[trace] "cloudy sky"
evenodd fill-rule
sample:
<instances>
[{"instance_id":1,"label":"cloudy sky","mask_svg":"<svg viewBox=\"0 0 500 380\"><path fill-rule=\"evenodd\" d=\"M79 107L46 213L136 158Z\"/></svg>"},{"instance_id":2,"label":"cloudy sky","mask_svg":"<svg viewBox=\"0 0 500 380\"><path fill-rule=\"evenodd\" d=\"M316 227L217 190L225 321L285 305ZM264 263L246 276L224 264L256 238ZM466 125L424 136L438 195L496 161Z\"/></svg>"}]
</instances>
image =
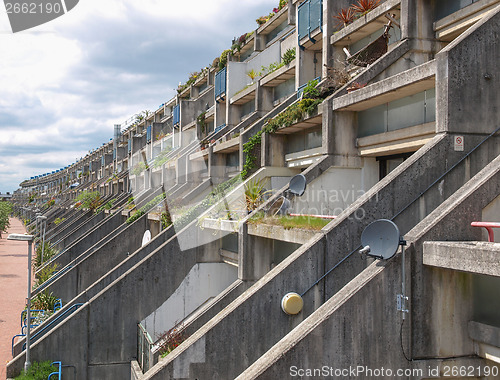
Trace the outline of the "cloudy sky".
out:
<instances>
[{"instance_id":1,"label":"cloudy sky","mask_svg":"<svg viewBox=\"0 0 500 380\"><path fill-rule=\"evenodd\" d=\"M257 28L255 19L270 12L279 0L140 0L80 0L79 4L66 14L50 22L13 35L3 1L0 5L0 175L0 192L13 192L24 179L58 169L72 163L113 136L113 124L118 124L142 110L156 110L158 106L173 97L178 83L186 81L190 73L210 64L223 50L230 47L232 39Z\"/></svg>"}]
</instances>

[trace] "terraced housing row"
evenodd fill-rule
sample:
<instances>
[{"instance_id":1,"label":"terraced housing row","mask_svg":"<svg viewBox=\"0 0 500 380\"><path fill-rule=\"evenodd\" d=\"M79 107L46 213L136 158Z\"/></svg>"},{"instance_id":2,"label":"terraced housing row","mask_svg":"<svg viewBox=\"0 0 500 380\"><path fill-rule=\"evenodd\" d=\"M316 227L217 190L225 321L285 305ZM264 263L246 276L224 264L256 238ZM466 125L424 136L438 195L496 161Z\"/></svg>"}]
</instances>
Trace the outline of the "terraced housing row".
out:
<instances>
[{"instance_id":1,"label":"terraced housing row","mask_svg":"<svg viewBox=\"0 0 500 380\"><path fill-rule=\"evenodd\" d=\"M378 2L339 0L287 0L252 33L242 35L213 65L192 76L173 99L116 127L114 139L66 168L24 181L13 197L19 215L34 224L38 211L48 218L46 238L56 253L46 265L57 264L57 272L33 293L50 292L62 301L62 308L33 330L31 350L34 360L57 360L76 367L77 379L273 379L293 377L293 371L327 367L337 369L353 367L404 369L407 378L440 378L450 366L473 368L475 377L496 378L500 360L499 247L471 222L500 222L499 119L500 2L495 0L389 0ZM376 219L394 220L407 243L404 264L400 253L389 260L366 259L358 253L364 228ZM22 369L25 355L23 337L15 342L7 373L12 377ZM304 303L297 314L285 314L281 305L284 295L295 291ZM99 207L79 209L74 203L88 193L99 192ZM304 194L291 195L288 181L299 173L307 180ZM405 281L408 313L398 312L397 297ZM364 371L358 378L372 378Z\"/></svg>"}]
</instances>

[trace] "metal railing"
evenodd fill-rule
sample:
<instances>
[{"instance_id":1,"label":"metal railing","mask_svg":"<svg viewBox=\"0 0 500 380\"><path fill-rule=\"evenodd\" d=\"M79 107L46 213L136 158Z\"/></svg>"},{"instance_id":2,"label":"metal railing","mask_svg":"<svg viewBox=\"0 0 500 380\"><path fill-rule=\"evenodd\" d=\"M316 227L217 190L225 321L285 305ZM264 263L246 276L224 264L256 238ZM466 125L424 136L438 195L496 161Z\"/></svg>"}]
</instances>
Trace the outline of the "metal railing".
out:
<instances>
[{"instance_id":1,"label":"metal railing","mask_svg":"<svg viewBox=\"0 0 500 380\"><path fill-rule=\"evenodd\" d=\"M223 124L222 124L216 127L213 133L214 133L214 134L218 132L227 126L226 125L225 123Z\"/></svg>"},{"instance_id":2,"label":"metal railing","mask_svg":"<svg viewBox=\"0 0 500 380\"><path fill-rule=\"evenodd\" d=\"M174 126L180 123L180 105L176 105L173 110L173 124Z\"/></svg>"},{"instance_id":3,"label":"metal railing","mask_svg":"<svg viewBox=\"0 0 500 380\"><path fill-rule=\"evenodd\" d=\"M223 98L226 92L226 86L227 68L225 68L221 70L215 75L215 97L216 99L221 98Z\"/></svg>"},{"instance_id":4,"label":"metal railing","mask_svg":"<svg viewBox=\"0 0 500 380\"><path fill-rule=\"evenodd\" d=\"M301 99L299 98L301 97L305 87L309 84L307 83L304 84L298 87L297 92L297 99ZM314 82L314 80L318 81L318 84L321 80L321 76L318 77L313 79Z\"/></svg>"},{"instance_id":5,"label":"metal railing","mask_svg":"<svg viewBox=\"0 0 500 380\"><path fill-rule=\"evenodd\" d=\"M143 373L147 372L154 363L153 362L152 350L154 343L151 338L149 334L142 325L140 322L138 325L138 333L137 360L143 372Z\"/></svg>"},{"instance_id":6,"label":"metal railing","mask_svg":"<svg viewBox=\"0 0 500 380\"><path fill-rule=\"evenodd\" d=\"M72 266L68 266L59 271L49 279L43 283L37 288L33 290L33 293L37 294L38 293L44 289L58 278L71 269L72 269Z\"/></svg>"},{"instance_id":7,"label":"metal railing","mask_svg":"<svg viewBox=\"0 0 500 380\"><path fill-rule=\"evenodd\" d=\"M69 367L69 368L73 368L74 375L74 379L76 379L76 367L72 365L62 365L62 362L60 361L56 361L51 364L53 367L54 365L58 367L58 370L49 374L47 380L49 380L53 377L51 376L57 376L58 380L61 380L62 378L62 368Z\"/></svg>"},{"instance_id":8,"label":"metal railing","mask_svg":"<svg viewBox=\"0 0 500 380\"><path fill-rule=\"evenodd\" d=\"M44 325L33 334L30 339L30 344L36 341L36 339L44 333L66 317L70 315L74 312L81 306L84 304L82 303L78 303L73 305L66 310L57 317L45 325ZM26 346L25 342L22 347L22 350L24 350Z\"/></svg>"},{"instance_id":9,"label":"metal railing","mask_svg":"<svg viewBox=\"0 0 500 380\"><path fill-rule=\"evenodd\" d=\"M308 0L300 4L298 8L298 35L299 47L301 47L300 42L303 38L308 37L313 43L317 42L311 37L311 33L317 29L322 30L323 17L322 0Z\"/></svg>"}]
</instances>

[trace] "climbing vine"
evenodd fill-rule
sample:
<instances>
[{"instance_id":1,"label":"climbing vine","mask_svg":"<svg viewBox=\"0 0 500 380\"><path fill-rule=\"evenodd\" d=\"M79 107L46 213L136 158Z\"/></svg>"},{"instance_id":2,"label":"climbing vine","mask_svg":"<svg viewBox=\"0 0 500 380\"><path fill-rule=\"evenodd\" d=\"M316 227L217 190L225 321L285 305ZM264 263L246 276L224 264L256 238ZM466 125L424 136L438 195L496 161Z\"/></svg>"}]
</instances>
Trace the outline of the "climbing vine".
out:
<instances>
[{"instance_id":1,"label":"climbing vine","mask_svg":"<svg viewBox=\"0 0 500 380\"><path fill-rule=\"evenodd\" d=\"M142 207L135 213L126 220L127 225L132 223L148 212L160 202L166 198L166 195L167 194L163 193L159 195Z\"/></svg>"},{"instance_id":2,"label":"climbing vine","mask_svg":"<svg viewBox=\"0 0 500 380\"><path fill-rule=\"evenodd\" d=\"M243 146L243 151L246 155L246 158L241 175L244 180L256 166L257 157L253 153L254 150L261 142L262 133L266 133L271 134L276 132L281 127L288 127L294 124L297 120L302 118L305 114L309 114L313 113L319 104L323 102L324 97L320 96L320 91L316 87L319 81L313 80L308 82L303 92L303 97L300 101L293 104L288 107L282 112L277 115L273 118L268 120L264 127L251 137Z\"/></svg>"}]
</instances>

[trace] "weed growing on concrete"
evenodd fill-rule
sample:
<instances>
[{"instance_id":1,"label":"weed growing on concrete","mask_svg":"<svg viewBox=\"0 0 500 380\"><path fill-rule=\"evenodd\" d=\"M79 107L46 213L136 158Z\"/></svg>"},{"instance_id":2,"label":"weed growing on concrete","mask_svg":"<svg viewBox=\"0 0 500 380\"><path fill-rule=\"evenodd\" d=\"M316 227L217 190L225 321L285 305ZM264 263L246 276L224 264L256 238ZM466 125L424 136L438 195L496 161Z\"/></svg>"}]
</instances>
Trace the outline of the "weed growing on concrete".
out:
<instances>
[{"instance_id":1,"label":"weed growing on concrete","mask_svg":"<svg viewBox=\"0 0 500 380\"><path fill-rule=\"evenodd\" d=\"M54 366L52 366L52 361L47 361L43 362L33 362L27 372L28 373L23 373L15 378L15 380L46 380L51 373L57 371L57 368Z\"/></svg>"},{"instance_id":2,"label":"weed growing on concrete","mask_svg":"<svg viewBox=\"0 0 500 380\"><path fill-rule=\"evenodd\" d=\"M187 337L184 333L184 327L182 324L178 324L173 327L159 337L159 343L160 341L159 349L162 359L166 356L182 343Z\"/></svg>"}]
</instances>

